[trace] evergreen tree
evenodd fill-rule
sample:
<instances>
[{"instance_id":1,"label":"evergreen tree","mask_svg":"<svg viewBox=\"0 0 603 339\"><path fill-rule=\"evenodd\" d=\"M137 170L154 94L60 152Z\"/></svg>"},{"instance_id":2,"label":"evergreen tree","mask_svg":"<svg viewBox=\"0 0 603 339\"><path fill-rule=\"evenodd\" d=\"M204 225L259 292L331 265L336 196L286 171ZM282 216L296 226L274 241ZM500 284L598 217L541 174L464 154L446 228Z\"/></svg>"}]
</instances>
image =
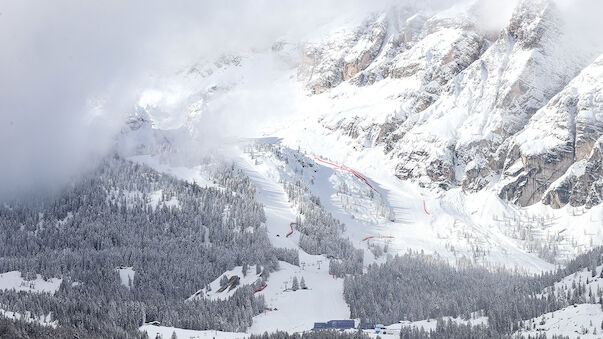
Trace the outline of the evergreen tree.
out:
<instances>
[{"instance_id":1,"label":"evergreen tree","mask_svg":"<svg viewBox=\"0 0 603 339\"><path fill-rule=\"evenodd\" d=\"M293 291L297 291L299 288L299 284L298 280L296 276L294 276L293 279L292 285L292 289Z\"/></svg>"}]
</instances>

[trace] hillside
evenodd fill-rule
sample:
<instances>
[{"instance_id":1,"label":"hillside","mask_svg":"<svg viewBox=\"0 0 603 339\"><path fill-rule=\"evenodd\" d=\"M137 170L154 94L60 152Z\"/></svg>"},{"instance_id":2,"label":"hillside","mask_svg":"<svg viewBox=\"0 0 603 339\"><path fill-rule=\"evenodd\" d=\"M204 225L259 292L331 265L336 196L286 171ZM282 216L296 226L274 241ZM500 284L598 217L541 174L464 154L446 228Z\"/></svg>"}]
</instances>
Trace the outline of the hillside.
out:
<instances>
[{"instance_id":1,"label":"hillside","mask_svg":"<svg viewBox=\"0 0 603 339\"><path fill-rule=\"evenodd\" d=\"M269 19L264 12L270 3L245 8L256 21L266 24L265 31L243 32L250 25L241 17L236 25L223 25L241 14L208 6L209 18L183 22L179 34L165 34L192 55L167 56L166 65L142 62L134 68L157 66L142 73L122 70L126 82L111 82L111 89L73 100L93 107L91 114L74 119L92 121L98 133L90 133L78 123L48 123L49 129L94 139L108 133L107 144L98 139L83 158L52 156L50 138L33 137L31 143L49 154L34 161L52 184L38 185L26 170L18 181L31 181L34 189L0 195L0 337L101 337L296 338L421 338L600 337L602 332L603 241L603 45L598 34L586 30L580 20L598 7L586 0L518 0L505 3L487 0L407 0L348 5L326 20L308 17L302 26L280 31L281 20L300 20L287 11ZM365 330L311 331L315 324L348 319ZM127 113L104 126L95 119L113 110ZM27 153L7 158L11 174ZM19 119L7 123L12 134L24 127ZM45 119L27 119L30 125L45 125ZM201 33L202 38L193 42L183 38ZM124 92L106 99L103 93ZM213 28L194 30L198 23Z\"/></svg>"}]
</instances>

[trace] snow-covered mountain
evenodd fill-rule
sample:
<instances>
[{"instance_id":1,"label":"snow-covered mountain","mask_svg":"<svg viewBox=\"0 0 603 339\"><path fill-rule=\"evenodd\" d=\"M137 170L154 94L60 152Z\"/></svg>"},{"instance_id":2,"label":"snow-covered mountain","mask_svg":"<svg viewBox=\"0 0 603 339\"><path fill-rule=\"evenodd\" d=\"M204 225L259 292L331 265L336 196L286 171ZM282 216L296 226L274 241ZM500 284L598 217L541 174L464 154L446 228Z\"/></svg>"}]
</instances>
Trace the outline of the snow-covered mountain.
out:
<instances>
[{"instance_id":1,"label":"snow-covered mountain","mask_svg":"<svg viewBox=\"0 0 603 339\"><path fill-rule=\"evenodd\" d=\"M558 208L570 202L574 206L597 205L601 195L600 183L593 188L575 189L574 197L542 198L553 182L565 174L571 164L589 157L597 138L601 135L600 90L599 59L594 60L601 51L570 48L562 17L554 3L549 1L523 1L515 9L508 25L496 35L480 29L474 13L477 4L436 13L395 10L368 20L346 32L335 31L329 38L308 45L304 51L299 80L304 82L311 92L332 97L332 106L321 125L337 134L348 136L362 148L382 146L387 155L395 160L395 173L401 180L413 180L422 186L447 190L454 187L462 187L464 191L471 192L496 186L500 197L524 207L540 201ZM565 156L553 151L547 143L552 136L544 138L533 130L548 131L556 134L567 134ZM380 92L381 105L370 103L375 101L374 91ZM561 115L558 119L551 118L553 114ZM564 119L566 123L550 121Z\"/></svg>"},{"instance_id":2,"label":"snow-covered mountain","mask_svg":"<svg viewBox=\"0 0 603 339\"><path fill-rule=\"evenodd\" d=\"M597 44L587 49L572 46L573 37L555 1L520 1L506 26L497 31L482 26L481 1L474 1L436 10L420 4L393 7L361 17L350 18L335 26L321 27L303 41L277 41L270 50L246 52L194 67L179 76L191 94L180 97L178 107L188 112L181 124L194 136L208 142L202 135L215 135L206 128L217 120L225 131L233 128L231 120L239 120L246 114L230 112L248 109L255 115L255 109L245 104L232 105L243 94L251 103L261 99L280 115L293 119L306 118L305 128L338 137L361 154L380 148L393 167L389 170L399 178L438 192L460 187L465 192L494 189L501 198L521 207L541 202L557 209L567 204L589 208L600 203L602 191L597 161L600 157L599 139L603 124L601 114L601 48ZM258 74L270 81L269 85L262 83L262 91L250 90L257 82ZM260 129L275 131L274 118ZM258 122L242 119L255 126ZM156 110L153 104L144 107Z\"/></svg>"},{"instance_id":3,"label":"snow-covered mountain","mask_svg":"<svg viewBox=\"0 0 603 339\"><path fill-rule=\"evenodd\" d=\"M429 331L472 331L476 338L503 335L597 335L601 311L603 219L603 44L579 40L560 0L518 0L500 25L488 22L492 0L430 1L412 0L365 12L344 14L300 37L286 34L267 47L231 52L216 58L205 57L171 74L154 74L152 87L140 89L140 99L114 141L116 154L65 193L64 203L53 201L46 210L24 205L19 215L10 204L0 205L0 219L32 246L59 238L65 229L94 240L82 256L112 255L110 261L94 261L103 271L103 285L97 288L89 265L73 258L68 270L51 259L62 247L35 255L2 237L24 255L32 255L24 268L18 258L3 264L5 277L0 314L33 315L30 323L67 331L78 330L77 319L63 311L70 300L102 300L113 307L110 312L82 315L91 336L98 327L117 336L142 330L151 335L244 338L269 331L304 332L316 322L351 318L385 323L383 337L398 337L407 331L417 338L429 338ZM41 279L36 268L54 284L51 293L39 294ZM51 260L47 267L32 264L41 258ZM31 306L49 302L53 307L31 310ZM27 297L20 303L15 294Z\"/></svg>"},{"instance_id":4,"label":"snow-covered mountain","mask_svg":"<svg viewBox=\"0 0 603 339\"><path fill-rule=\"evenodd\" d=\"M601 226L603 183L601 152L603 118L601 101L603 49L597 44L575 49L572 26L555 0L519 1L505 24L496 28L484 24L483 1L430 5L418 1L336 20L299 41L278 40L270 48L242 52L237 56L228 55L210 62L206 60L176 74L166 76L167 87L152 89L154 100L142 100L135 117L156 123L124 130L119 144L138 145L125 153L170 156L191 165L207 150L238 142L238 138L277 137L278 143L307 157L319 156L355 169L376 184L385 206L392 208L393 219L377 222L382 232L391 233L402 225L418 227L426 250L442 254L465 247L465 255L475 256L476 248L498 249L509 254L508 243L552 263L561 262L603 241ZM516 261L489 253L485 262L514 266ZM453 234L458 227L464 228L463 235L440 241L443 233ZM427 221L421 207L422 200L431 212ZM410 244L400 239L398 248L402 253ZM170 116L169 129L160 126Z\"/></svg>"}]
</instances>

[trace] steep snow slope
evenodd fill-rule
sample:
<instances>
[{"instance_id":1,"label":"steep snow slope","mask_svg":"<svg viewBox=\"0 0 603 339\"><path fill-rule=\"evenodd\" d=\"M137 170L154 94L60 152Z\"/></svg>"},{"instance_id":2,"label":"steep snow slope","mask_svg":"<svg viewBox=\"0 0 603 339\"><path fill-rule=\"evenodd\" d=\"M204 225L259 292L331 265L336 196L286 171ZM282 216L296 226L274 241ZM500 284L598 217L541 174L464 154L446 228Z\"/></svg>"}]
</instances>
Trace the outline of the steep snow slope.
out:
<instances>
[{"instance_id":1,"label":"steep snow slope","mask_svg":"<svg viewBox=\"0 0 603 339\"><path fill-rule=\"evenodd\" d=\"M268 232L275 247L298 248L299 233L286 237L291 222L297 217L282 187L285 181L303 180L330 213L346 224L344 236L364 252L364 264L385 260L384 251L391 254L414 250L435 253L453 262L468 260L488 266L504 266L526 272L542 272L603 242L602 164L601 47L583 50L567 47L572 38L554 1L521 1L504 29L494 32L480 27L477 0L450 8L427 8L418 1L412 6L393 8L319 30L301 45L280 41L271 50L246 52L214 62L201 62L150 92L140 104L142 109L122 138L142 141L127 150L138 159L206 185L202 157L208 149L217 149L247 173L258 188L258 199L265 204ZM279 324L292 331L328 317L346 317L345 305L334 299L335 312L293 320L284 318L288 312L268 311L254 320L253 332ZM300 267L285 265L271 277L264 296L279 310L299 301L300 294L283 292L284 282L302 272ZM307 291L302 310L314 309L328 300L322 291ZM314 280L331 291L339 291L342 282L316 269ZM317 157L357 171L375 188L375 192L353 174L313 159ZM300 253L301 261L315 264L327 258ZM275 156L274 150L285 154L287 161Z\"/></svg>"},{"instance_id":2,"label":"steep snow slope","mask_svg":"<svg viewBox=\"0 0 603 339\"><path fill-rule=\"evenodd\" d=\"M393 171L399 178L412 180L426 187L448 189L458 186L469 192L500 184L500 196L522 206L530 205L540 201L543 193L571 164L584 158L600 134L600 119L591 116L587 119L595 125L581 133L590 141L566 147L566 153L579 155L550 162L542 152L524 160L525 173L520 176L515 162L520 158L513 139L529 121L532 129L550 130L548 112L531 117L568 84L573 77L603 51L598 45L588 49L574 48L562 14L553 1L522 1L516 8L508 25L496 36L480 28L475 14L479 1L447 12L431 13L417 9L392 10L386 14L368 18L361 24L334 31L330 37L310 43L300 70L300 80L312 89L313 94L305 103L304 113L320 111L310 129L325 128L329 133L345 137L359 149L383 146L383 151L395 160ZM596 62L564 91L582 99L561 100L571 112L578 105L583 112L597 106L599 89ZM574 206L593 206L598 202L587 203L584 196L601 196L599 184L591 192L581 193L583 197L574 199ZM529 141L537 135L528 131L515 139ZM571 124L557 126L558 130L574 128ZM563 202L551 204L556 209L566 203L567 199ZM374 52L374 45L382 46L378 53ZM589 173L597 173L598 168L589 168ZM600 176L595 175L589 182L596 182ZM349 75L350 69L356 72L353 77ZM506 180L499 181L504 171ZM589 191L578 187L577 192Z\"/></svg>"},{"instance_id":3,"label":"steep snow slope","mask_svg":"<svg viewBox=\"0 0 603 339\"><path fill-rule=\"evenodd\" d=\"M256 185L257 193L257 199L265 205L266 219L266 226L273 246L278 247L295 248L299 250L300 267L281 262L279 271L272 273L267 282L267 287L261 293L266 298L267 306L273 309L254 318L254 323L249 330L250 333L262 333L266 331L286 330L290 332L307 330L312 328L314 322L319 322L328 319L345 319L349 317L350 311L343 298L343 279L334 279L328 272L328 260L325 256L309 255L298 247L299 235L296 231L289 237L284 236L289 232L289 224L295 221L296 217L290 206L282 185L275 174L274 169L267 166L255 165L253 160L242 154L235 163L245 171ZM305 279L308 290L289 291L294 276Z\"/></svg>"},{"instance_id":4,"label":"steep snow slope","mask_svg":"<svg viewBox=\"0 0 603 339\"><path fill-rule=\"evenodd\" d=\"M300 146L303 151L355 169L383 189L382 194L398 222L408 221L404 228L394 226L380 229L386 234L393 231L404 234L411 248L433 250L428 244L440 243L438 253L450 253L451 246L467 257L471 257L483 250L504 247L510 244L500 239L508 238L517 246L551 261L563 261L594 245L603 243L603 236L601 228L601 204L588 210L567 206L562 209L555 210L540 204L522 208L507 203L499 198L495 187L472 193L462 192L460 188L438 193L422 188L412 182L399 180L389 171L397 160L384 157L381 146L360 151L347 138L332 134L327 131L311 127L313 118L307 117L294 123L294 128L281 128L278 133L283 136L283 144L293 148ZM500 249L499 260L512 268L515 264L512 253L518 252ZM413 234L421 234L425 241L413 240ZM422 204L424 199L430 216L424 214ZM401 249L407 247L401 243Z\"/></svg>"},{"instance_id":5,"label":"steep snow slope","mask_svg":"<svg viewBox=\"0 0 603 339\"><path fill-rule=\"evenodd\" d=\"M358 169L359 173L368 179L377 192L373 194L371 188L353 174L335 169L329 165L277 144L273 144L266 152L254 151L254 156L262 168L270 166L268 171L278 175L272 180L281 181L295 179L305 181L309 188L320 198L321 202L333 215L346 223L345 233L357 247L368 249L375 245L387 249L388 253L404 253L410 249L434 253L449 259L453 263L457 260L469 260L488 265L501 266L536 272L554 267L523 248L521 242L505 234L506 229L501 225L497 227L483 227L484 221L493 223L491 214L474 215L477 209L471 209L471 205L465 201L465 195L458 190L448 192L441 197L432 196L418 187L400 182L393 176L376 177L370 170ZM498 208L497 213L504 213L507 207L494 196L490 203L490 209ZM370 236L388 236L388 238L363 240ZM482 194L474 200L482 200L482 206L487 195ZM375 259L365 256L366 265ZM284 160L280 160L273 155L278 152ZM307 169L301 173L302 163ZM360 194L348 194L353 190Z\"/></svg>"},{"instance_id":6,"label":"steep snow slope","mask_svg":"<svg viewBox=\"0 0 603 339\"><path fill-rule=\"evenodd\" d=\"M307 118L304 128L339 137L360 152L378 150L391 160L388 171L398 177L431 189L444 190L460 187L467 193L495 187L501 197L523 207L541 201L557 209L569 202L574 206L592 207L598 204L602 192L597 161L600 157L597 139L601 134L600 103L600 58L585 69L603 50L596 44L587 49L574 48L572 34L554 0L520 1L507 25L497 33L481 27L479 12L481 1L469 1L453 8L432 8L416 3L365 15L328 29L321 28L297 49L295 43L279 41L269 50L260 50L203 62L164 81L166 86L149 89L140 101L141 107L131 121L131 133L148 142L130 144L130 152L144 152L143 146L157 153L171 148L173 143L194 143L185 153L201 154L227 137L258 137L258 128L278 130L278 122L301 117ZM584 162L557 182L571 165L589 158L587 167ZM565 140L564 145L552 150L552 142ZM150 129L149 118L163 131ZM543 140L535 144L527 147L534 139ZM271 132L267 135L287 136ZM578 175L583 167L586 175Z\"/></svg>"}]
</instances>

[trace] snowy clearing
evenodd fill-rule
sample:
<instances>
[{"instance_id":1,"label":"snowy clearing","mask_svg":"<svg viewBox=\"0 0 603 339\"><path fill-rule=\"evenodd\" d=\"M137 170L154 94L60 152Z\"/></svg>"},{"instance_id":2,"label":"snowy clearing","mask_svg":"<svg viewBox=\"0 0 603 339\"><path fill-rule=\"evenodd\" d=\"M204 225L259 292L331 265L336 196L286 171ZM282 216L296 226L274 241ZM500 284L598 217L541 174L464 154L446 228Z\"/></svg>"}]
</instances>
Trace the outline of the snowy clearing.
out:
<instances>
[{"instance_id":1,"label":"snowy clearing","mask_svg":"<svg viewBox=\"0 0 603 339\"><path fill-rule=\"evenodd\" d=\"M51 278L47 280L43 279L41 275L37 274L36 279L30 280L24 280L20 271L10 271L10 272L0 273L0 290L14 290L18 292L22 291L36 293L49 293L53 294L59 289L62 279L58 278Z\"/></svg>"},{"instance_id":2,"label":"snowy clearing","mask_svg":"<svg viewBox=\"0 0 603 339\"><path fill-rule=\"evenodd\" d=\"M7 311L0 308L0 316L9 319L17 321L21 320L30 323L36 323L43 326L47 326L55 328L59 325L57 321L52 321L52 313L45 316L40 317L34 316L29 312L22 314L17 312Z\"/></svg>"},{"instance_id":3,"label":"snowy clearing","mask_svg":"<svg viewBox=\"0 0 603 339\"><path fill-rule=\"evenodd\" d=\"M134 277L136 272L134 271L133 267L121 267L116 269L119 275L121 284L129 289L131 289L130 288L134 281Z\"/></svg>"},{"instance_id":4,"label":"snowy clearing","mask_svg":"<svg viewBox=\"0 0 603 339\"><path fill-rule=\"evenodd\" d=\"M149 338L156 338L156 336L167 339L171 337L174 332L178 338L205 339L240 339L247 338L249 335L245 333L230 332L226 332L211 330L205 330L201 331L184 329L164 326L150 325L144 325L139 328L141 332L147 331Z\"/></svg>"},{"instance_id":5,"label":"snowy clearing","mask_svg":"<svg viewBox=\"0 0 603 339\"><path fill-rule=\"evenodd\" d=\"M594 304L580 304L567 307L561 310L545 314L541 316L525 322L531 324L533 329L529 331L523 330L515 333L523 337L532 336L545 332L548 336L557 335L569 336L571 338L601 338L603 331L601 327L603 319L603 311L600 305Z\"/></svg>"}]
</instances>

